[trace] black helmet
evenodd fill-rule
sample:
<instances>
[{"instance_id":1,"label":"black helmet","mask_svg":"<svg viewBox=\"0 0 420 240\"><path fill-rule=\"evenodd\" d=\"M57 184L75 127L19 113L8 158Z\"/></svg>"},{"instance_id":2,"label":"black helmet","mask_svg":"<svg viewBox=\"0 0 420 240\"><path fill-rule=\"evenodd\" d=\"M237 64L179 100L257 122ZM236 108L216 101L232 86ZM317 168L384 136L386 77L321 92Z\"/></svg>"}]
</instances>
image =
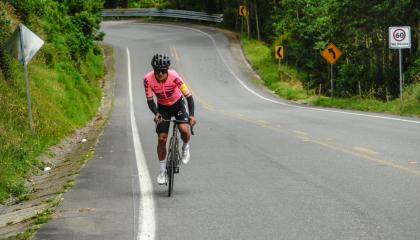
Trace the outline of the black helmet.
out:
<instances>
[{"instance_id":1,"label":"black helmet","mask_svg":"<svg viewBox=\"0 0 420 240\"><path fill-rule=\"evenodd\" d=\"M170 61L169 57L165 54L158 53L154 55L152 59L151 64L154 70L155 69L168 69L170 65Z\"/></svg>"}]
</instances>

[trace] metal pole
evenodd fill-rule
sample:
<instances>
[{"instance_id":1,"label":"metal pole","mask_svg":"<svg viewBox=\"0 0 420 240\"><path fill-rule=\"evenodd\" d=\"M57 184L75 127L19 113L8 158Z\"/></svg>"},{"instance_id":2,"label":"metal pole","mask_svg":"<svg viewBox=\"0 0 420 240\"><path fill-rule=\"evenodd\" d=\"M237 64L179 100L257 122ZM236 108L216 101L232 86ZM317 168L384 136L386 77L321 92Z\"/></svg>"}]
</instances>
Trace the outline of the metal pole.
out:
<instances>
[{"instance_id":1,"label":"metal pole","mask_svg":"<svg viewBox=\"0 0 420 240\"><path fill-rule=\"evenodd\" d=\"M243 33L243 16L241 16L241 37Z\"/></svg>"},{"instance_id":2,"label":"metal pole","mask_svg":"<svg viewBox=\"0 0 420 240\"><path fill-rule=\"evenodd\" d=\"M33 124L32 115L31 107L29 83L28 74L28 66L25 60L24 67L24 73L26 84L27 101L28 109L29 122L31 129L33 128Z\"/></svg>"},{"instance_id":3,"label":"metal pole","mask_svg":"<svg viewBox=\"0 0 420 240\"><path fill-rule=\"evenodd\" d=\"M331 97L333 97L334 96L333 91L334 90L333 87L333 64L331 64Z\"/></svg>"},{"instance_id":4,"label":"metal pole","mask_svg":"<svg viewBox=\"0 0 420 240\"><path fill-rule=\"evenodd\" d=\"M30 128L33 129L33 124L31 107L30 96L29 84L28 73L28 64L25 58L24 49L23 43L24 45L23 35L22 24L19 24L20 34L20 50L22 54L22 58L24 58L19 60L22 61L24 65L24 76L26 83L27 104L28 106L28 113Z\"/></svg>"},{"instance_id":5,"label":"metal pole","mask_svg":"<svg viewBox=\"0 0 420 240\"><path fill-rule=\"evenodd\" d=\"M402 75L402 52L400 47L399 49L399 67L400 83L400 100L402 106L403 103L403 92Z\"/></svg>"}]
</instances>

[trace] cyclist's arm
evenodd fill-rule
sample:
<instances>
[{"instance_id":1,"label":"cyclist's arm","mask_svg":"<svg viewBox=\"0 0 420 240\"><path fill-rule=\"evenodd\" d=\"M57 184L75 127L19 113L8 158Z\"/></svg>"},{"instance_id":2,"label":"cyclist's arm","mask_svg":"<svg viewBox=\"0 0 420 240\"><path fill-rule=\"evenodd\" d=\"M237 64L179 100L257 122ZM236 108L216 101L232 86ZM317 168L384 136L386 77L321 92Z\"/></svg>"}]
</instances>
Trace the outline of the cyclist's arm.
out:
<instances>
[{"instance_id":1,"label":"cyclist's arm","mask_svg":"<svg viewBox=\"0 0 420 240\"><path fill-rule=\"evenodd\" d=\"M181 84L178 85L179 88L182 93L187 100L189 113L190 116L194 116L194 103L192 95L186 84L186 83L181 80Z\"/></svg>"},{"instance_id":2,"label":"cyclist's arm","mask_svg":"<svg viewBox=\"0 0 420 240\"><path fill-rule=\"evenodd\" d=\"M174 81L175 83L182 93L187 100L189 113L190 117L194 117L194 103L192 95L187 85L181 77L174 71L173 73L177 76L176 77Z\"/></svg>"},{"instance_id":3,"label":"cyclist's arm","mask_svg":"<svg viewBox=\"0 0 420 240\"><path fill-rule=\"evenodd\" d=\"M156 115L158 112L157 107L152 97L151 99L147 99L147 103L150 110Z\"/></svg>"},{"instance_id":4,"label":"cyclist's arm","mask_svg":"<svg viewBox=\"0 0 420 240\"><path fill-rule=\"evenodd\" d=\"M194 116L194 101L192 96L190 93L189 97L185 98L187 99L189 114L189 116Z\"/></svg>"},{"instance_id":5,"label":"cyclist's arm","mask_svg":"<svg viewBox=\"0 0 420 240\"><path fill-rule=\"evenodd\" d=\"M147 78L144 78L144 84L145 94L147 99L147 103L149 107L149 108L153 113L155 116L158 113L156 104L155 103L153 99L153 93Z\"/></svg>"}]
</instances>

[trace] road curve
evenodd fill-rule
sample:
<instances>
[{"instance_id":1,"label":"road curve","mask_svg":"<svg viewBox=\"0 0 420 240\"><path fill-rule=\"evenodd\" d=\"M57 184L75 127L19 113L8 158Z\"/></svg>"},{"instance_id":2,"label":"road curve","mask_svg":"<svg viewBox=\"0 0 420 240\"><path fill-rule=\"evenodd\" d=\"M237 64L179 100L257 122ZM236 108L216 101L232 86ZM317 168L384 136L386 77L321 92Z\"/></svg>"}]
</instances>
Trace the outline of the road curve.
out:
<instances>
[{"instance_id":1,"label":"road curve","mask_svg":"<svg viewBox=\"0 0 420 240\"><path fill-rule=\"evenodd\" d=\"M106 35L105 41L115 47L116 73L116 98L112 116L92 159L82 171L74 187L64 195L65 199L54 218L40 229L35 239L238 239L420 239L420 207L420 120L415 118L402 118L386 115L306 107L284 101L258 86L241 53L239 45L231 42L223 33L207 27L122 21L118 22L104 22L102 28ZM188 165L182 166L180 175L176 175L174 197L166 198L166 189L154 183L159 168L156 155L156 136L151 114L146 103L142 81L143 75L150 70L150 59L155 52L164 52L171 56L173 67L180 73L192 90L196 104L196 115L198 123L191 145L192 160ZM144 170L150 173L152 186L145 194L139 175ZM137 128L142 154L137 153L133 125ZM134 113L130 112L130 79ZM146 210L143 204L146 198L153 202ZM152 226L152 232L142 235L142 230ZM141 164L140 157L145 159L147 166ZM152 210L153 217L143 214Z\"/></svg>"}]
</instances>

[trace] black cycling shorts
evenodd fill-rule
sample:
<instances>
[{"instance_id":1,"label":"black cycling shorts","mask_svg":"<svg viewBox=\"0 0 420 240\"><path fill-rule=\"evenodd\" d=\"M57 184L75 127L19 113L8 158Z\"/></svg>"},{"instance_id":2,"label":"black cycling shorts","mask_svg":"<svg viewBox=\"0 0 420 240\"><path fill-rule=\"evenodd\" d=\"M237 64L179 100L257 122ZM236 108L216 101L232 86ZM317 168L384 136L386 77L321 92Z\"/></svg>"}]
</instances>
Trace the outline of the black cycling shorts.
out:
<instances>
[{"instance_id":1,"label":"black cycling shorts","mask_svg":"<svg viewBox=\"0 0 420 240\"><path fill-rule=\"evenodd\" d=\"M164 119L168 120L172 118L174 116L176 120L183 121L188 121L189 117L183 97L181 97L178 101L171 106L167 106L158 104L158 111ZM159 133L167 133L169 132L170 122L165 121L158 124L157 124L156 128L156 132Z\"/></svg>"}]
</instances>

